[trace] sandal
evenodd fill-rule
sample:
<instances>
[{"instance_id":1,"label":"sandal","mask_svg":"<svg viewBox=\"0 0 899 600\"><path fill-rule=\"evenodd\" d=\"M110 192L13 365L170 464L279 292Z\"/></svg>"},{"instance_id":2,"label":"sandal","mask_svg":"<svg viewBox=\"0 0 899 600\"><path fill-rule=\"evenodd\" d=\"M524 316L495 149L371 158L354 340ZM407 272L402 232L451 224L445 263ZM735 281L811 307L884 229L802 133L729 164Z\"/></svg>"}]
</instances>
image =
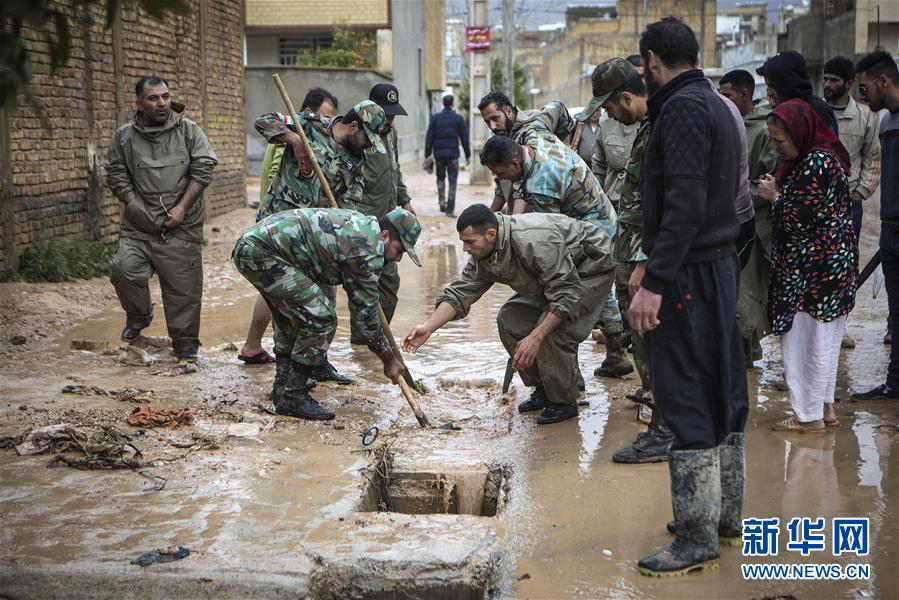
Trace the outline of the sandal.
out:
<instances>
[{"instance_id":1,"label":"sandal","mask_svg":"<svg viewBox=\"0 0 899 600\"><path fill-rule=\"evenodd\" d=\"M807 427L796 420L795 417L788 417L771 428L772 430L777 431L800 433L822 433L826 430L826 426L818 428Z\"/></svg>"},{"instance_id":2,"label":"sandal","mask_svg":"<svg viewBox=\"0 0 899 600\"><path fill-rule=\"evenodd\" d=\"M257 354L248 357L238 353L238 359L248 365L270 364L275 363L275 358L268 353L263 349Z\"/></svg>"}]
</instances>

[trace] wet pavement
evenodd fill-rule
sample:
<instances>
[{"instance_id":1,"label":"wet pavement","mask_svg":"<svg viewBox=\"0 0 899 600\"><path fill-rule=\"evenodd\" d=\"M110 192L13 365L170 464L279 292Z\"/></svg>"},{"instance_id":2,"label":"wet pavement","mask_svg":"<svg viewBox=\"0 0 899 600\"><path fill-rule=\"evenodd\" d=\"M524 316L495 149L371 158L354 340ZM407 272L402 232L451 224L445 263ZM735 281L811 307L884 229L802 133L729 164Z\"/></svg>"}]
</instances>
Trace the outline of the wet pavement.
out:
<instances>
[{"instance_id":1,"label":"wet pavement","mask_svg":"<svg viewBox=\"0 0 899 600\"><path fill-rule=\"evenodd\" d=\"M518 415L513 406L528 393L517 378L508 398L499 394L506 358L496 333L495 315L511 290L497 285L475 306L468 319L451 323L405 362L430 390L418 400L433 424L452 422L458 431L420 430L398 390L383 379L378 359L362 348L349 346L345 296L338 294L340 326L330 353L333 363L357 381L347 388L321 383L312 394L338 413L336 421L318 424L277 417L274 429L249 439L220 435L245 413L258 414L271 381L272 367L241 367L228 345L242 342L256 293L226 261L235 233L252 222L252 210L221 216L209 224L200 369L197 373L165 378L156 367L127 367L110 354L70 351L71 340L99 340L117 348L122 317L107 282L92 282L100 309L14 362L3 360L0 435L16 435L31 427L64 421L84 425L113 423L133 434L123 420L133 406L108 398L61 395L61 387L75 380L107 388L136 387L154 390L160 407L198 406L197 424L186 430L150 430L136 441L146 453L145 467L139 471L88 471L45 467L49 455L19 456L12 450L0 450L0 596L86 596L357 597L477 597L484 594L526 598L608 597L625 598L899 597L899 507L898 404L888 402L836 404L842 428L820 436L785 435L769 429L788 412L776 339L764 340L765 359L749 372L750 412L748 424L746 517L825 517L863 517L870 518L871 553L863 558L782 552L778 558L744 559L738 549L724 548L719 570L664 581L638 575L635 561L670 542L664 526L671 515L667 465L615 465L610 456L644 429L626 395L637 387L636 374L625 380L593 379L589 374L603 359L604 346L583 342L579 356L588 385L579 419L550 426L536 426L533 415ZM423 270L403 260L401 302L392 326L398 338L429 314L442 287L459 273L466 260L454 238L454 221L438 215L429 177L413 174L406 178L423 222ZM445 507L482 506L486 473L499 474L497 516L379 513L365 500L371 474L359 434L373 423L381 427L379 442L391 444L398 479L407 478L409 506L426 504L419 494L436 493ZM872 301L870 281L861 291L848 327L858 346L842 352L837 397L881 382L890 349L882 344L886 307L884 295ZM872 578L862 581L744 581L739 568L741 563L868 563ZM142 568L128 563L144 551L174 545L190 547L192 555L178 562ZM460 184L459 211L473 201L489 202L492 190ZM173 443L188 434L216 437L217 447L186 450ZM876 215L866 214L864 262L875 238ZM147 335L166 334L160 306Z\"/></svg>"}]
</instances>

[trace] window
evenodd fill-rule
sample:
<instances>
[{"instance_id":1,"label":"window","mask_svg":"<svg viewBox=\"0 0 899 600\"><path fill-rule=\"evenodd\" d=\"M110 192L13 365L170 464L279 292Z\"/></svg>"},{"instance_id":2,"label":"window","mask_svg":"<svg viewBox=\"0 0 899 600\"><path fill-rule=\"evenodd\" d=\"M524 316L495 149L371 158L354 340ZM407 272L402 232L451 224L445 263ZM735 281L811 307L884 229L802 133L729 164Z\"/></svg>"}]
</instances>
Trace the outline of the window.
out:
<instances>
[{"instance_id":1,"label":"window","mask_svg":"<svg viewBox=\"0 0 899 600\"><path fill-rule=\"evenodd\" d=\"M309 54L314 57L319 50L331 47L334 39L329 35L321 36L306 36L284 37L279 37L279 64L289 66L297 64L299 55L304 54Z\"/></svg>"}]
</instances>

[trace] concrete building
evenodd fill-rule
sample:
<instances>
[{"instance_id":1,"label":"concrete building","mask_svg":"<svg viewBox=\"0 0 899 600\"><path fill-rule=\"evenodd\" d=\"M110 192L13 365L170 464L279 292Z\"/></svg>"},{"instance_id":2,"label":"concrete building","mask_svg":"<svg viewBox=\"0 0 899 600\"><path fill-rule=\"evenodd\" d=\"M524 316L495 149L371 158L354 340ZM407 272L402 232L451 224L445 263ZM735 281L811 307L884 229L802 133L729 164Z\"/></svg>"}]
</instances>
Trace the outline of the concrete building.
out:
<instances>
[{"instance_id":1,"label":"concrete building","mask_svg":"<svg viewBox=\"0 0 899 600\"><path fill-rule=\"evenodd\" d=\"M308 87L324 87L339 97L341 113L347 110L355 103L368 98L369 89L376 83L389 82L399 89L401 102L410 115L396 120L401 160L417 159L422 155L432 95L439 95L445 88L445 0L336 0L328 3L326 11L320 3L310 0L245 0L246 12L245 124L248 173L259 175L266 142L253 128L254 119L263 112L286 110L272 80L272 74L279 73L297 109ZM296 65L298 52L315 53L332 45L334 27L345 27L374 36L377 44L377 66L362 68L338 68Z\"/></svg>"},{"instance_id":2,"label":"concrete building","mask_svg":"<svg viewBox=\"0 0 899 600\"><path fill-rule=\"evenodd\" d=\"M769 22L767 3L741 4L734 7L719 8L716 21L717 37L716 42L719 67L706 70L706 75L716 81L726 72L737 69L747 70L756 77L756 98L763 98L766 93L763 77L756 75L756 70L771 56L777 53L777 33L775 24Z\"/></svg>"},{"instance_id":3,"label":"concrete building","mask_svg":"<svg viewBox=\"0 0 899 600\"><path fill-rule=\"evenodd\" d=\"M809 73L816 90L820 93L823 64L831 57L841 55L852 58L879 48L889 51L895 56L899 53L899 1L855 0L811 0L809 13L791 20L786 26L786 32L778 36L778 50L793 49L802 53L808 65Z\"/></svg>"},{"instance_id":4,"label":"concrete building","mask_svg":"<svg viewBox=\"0 0 899 600\"><path fill-rule=\"evenodd\" d=\"M246 205L243 97L239 93L243 79L242 50L243 9L241 0L188 0L190 14L166 17L162 23L150 17L136 4L121 4L110 28L106 29L105 3L86 5L76 13L69 4L53 2L53 7L72 17L71 56L67 66L51 76L49 54L42 33L27 29L23 32L35 66L31 90L43 108L44 119L21 96L14 114L0 113L0 268L15 264L23 248L36 238L84 238L109 243L117 241L120 219L120 202L109 193L101 165L116 129L136 113L134 86L140 76L159 75L168 81L172 97L186 105L185 115L203 127L220 160L205 196L207 217ZM81 10L88 10L92 24L85 26Z\"/></svg>"},{"instance_id":5,"label":"concrete building","mask_svg":"<svg viewBox=\"0 0 899 600\"><path fill-rule=\"evenodd\" d=\"M529 78L541 89L534 99L536 104L555 99L561 100L570 106L582 106L590 96L590 75L597 64L617 56L627 56L638 52L639 36L648 24L670 15L680 16L691 26L700 42L700 61L704 68L717 66L716 37L716 0L654 0L648 3L641 0L620 0L607 6L568 6L565 13L565 26L543 39L539 33L533 37L538 47L516 54L516 59L528 68ZM527 35L518 34L527 39Z\"/></svg>"}]
</instances>

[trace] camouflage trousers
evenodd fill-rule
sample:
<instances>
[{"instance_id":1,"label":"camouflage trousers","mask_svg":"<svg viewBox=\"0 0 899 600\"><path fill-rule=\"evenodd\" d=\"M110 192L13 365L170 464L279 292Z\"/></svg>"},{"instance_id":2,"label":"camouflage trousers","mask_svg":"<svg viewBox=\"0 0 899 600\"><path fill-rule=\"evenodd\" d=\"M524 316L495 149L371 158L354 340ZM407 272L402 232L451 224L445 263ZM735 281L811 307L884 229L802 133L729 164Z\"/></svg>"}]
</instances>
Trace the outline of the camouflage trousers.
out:
<instances>
[{"instance_id":1,"label":"camouflage trousers","mask_svg":"<svg viewBox=\"0 0 899 600\"><path fill-rule=\"evenodd\" d=\"M261 294L271 309L274 334L274 350L276 354L289 354L292 361L309 366L321 365L325 362L328 349L335 335L337 326L335 286L318 284L299 268L282 257L258 252L253 244L242 239L237 242L232 256L233 261L238 270Z\"/></svg>"},{"instance_id":2,"label":"camouflage trousers","mask_svg":"<svg viewBox=\"0 0 899 600\"><path fill-rule=\"evenodd\" d=\"M650 375L646 356L644 335L638 333L631 328L631 334L634 363L639 376L644 394L651 394ZM631 300L628 288L629 279L637 263L629 262L624 264L618 264L616 268L616 293L621 313L626 316Z\"/></svg>"}]
</instances>

